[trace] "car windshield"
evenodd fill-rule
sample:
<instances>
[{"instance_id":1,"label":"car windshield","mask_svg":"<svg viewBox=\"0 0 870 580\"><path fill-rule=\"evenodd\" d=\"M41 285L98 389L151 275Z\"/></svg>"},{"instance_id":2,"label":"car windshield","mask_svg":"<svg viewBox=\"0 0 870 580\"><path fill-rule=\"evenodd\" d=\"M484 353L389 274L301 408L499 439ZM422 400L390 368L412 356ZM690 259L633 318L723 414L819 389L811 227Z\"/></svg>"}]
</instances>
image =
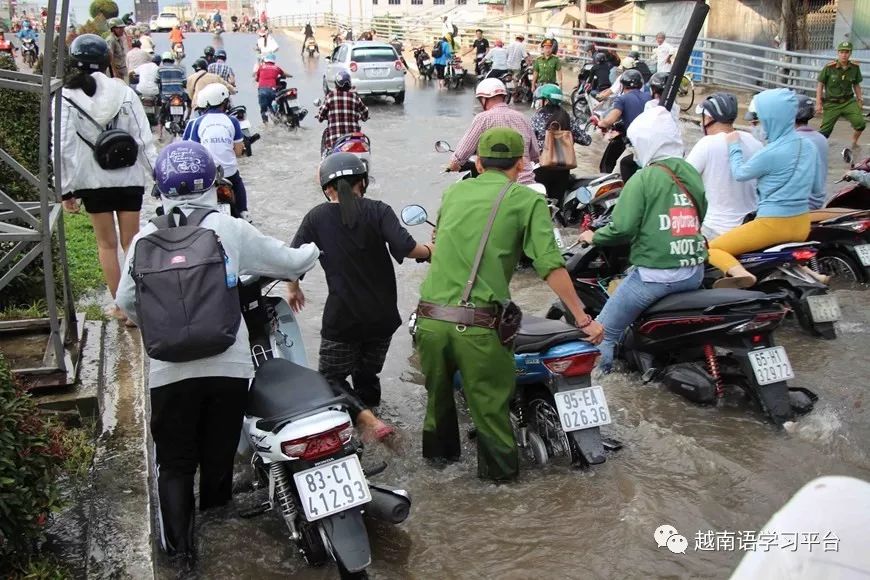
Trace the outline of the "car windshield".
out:
<instances>
[{"instance_id":1,"label":"car windshield","mask_svg":"<svg viewBox=\"0 0 870 580\"><path fill-rule=\"evenodd\" d=\"M353 49L351 60L360 63L385 62L392 62L397 60L395 52L391 47L362 47Z\"/></svg>"},{"instance_id":2,"label":"car windshield","mask_svg":"<svg viewBox=\"0 0 870 580\"><path fill-rule=\"evenodd\" d=\"M173 13L162 13L161 12L160 17L165 18L176 18L177 16Z\"/></svg>"}]
</instances>

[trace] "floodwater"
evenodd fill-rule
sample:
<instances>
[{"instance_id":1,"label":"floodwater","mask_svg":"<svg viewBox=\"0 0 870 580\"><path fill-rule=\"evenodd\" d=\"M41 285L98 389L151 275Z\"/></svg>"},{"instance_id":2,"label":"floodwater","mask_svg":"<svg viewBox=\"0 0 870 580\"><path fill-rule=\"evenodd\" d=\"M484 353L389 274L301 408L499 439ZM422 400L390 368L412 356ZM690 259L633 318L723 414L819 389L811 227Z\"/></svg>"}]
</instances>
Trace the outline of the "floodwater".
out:
<instances>
[{"instance_id":1,"label":"floodwater","mask_svg":"<svg viewBox=\"0 0 870 580\"><path fill-rule=\"evenodd\" d=\"M758 413L739 406L718 408L698 407L655 385L643 386L637 375L613 375L603 381L615 423L604 431L623 442L624 448L595 469L577 470L559 464L540 469L525 464L519 482L498 487L477 480L474 441L465 441L463 461L445 468L433 468L421 458L420 435L426 397L419 368L406 328L398 329L383 374L382 417L398 426L403 438L403 454L394 456L382 448L369 450L366 461L389 460L391 465L377 480L409 489L414 501L410 519L400 527L372 526L373 563L369 571L375 578L569 578L728 577L743 555L738 551L694 551L694 538L699 531L758 530L793 493L816 476L834 474L870 479L870 418L866 409L868 326L867 294L859 287L836 291L844 314L837 341L813 340L788 321L775 336L786 347L797 376L790 384L813 390L821 397L814 411L787 432L774 428ZM369 101L371 120L363 127L373 142L373 185L367 194L399 209L408 203L419 203L435 215L442 191L456 178L441 171L448 158L434 151L433 142L442 138L456 144L477 109L470 89L449 93L409 78L404 107L386 99ZM337 578L335 567L308 569L286 537L286 527L275 513L244 521L236 512L261 502L265 493L248 491L245 459L239 459L237 505L199 520L201 578ZM315 181L321 128L310 116L296 134L277 127L265 128L252 157L240 160L241 172L247 184L254 223L267 233L289 241L305 213L324 199ZM303 105L321 95L323 60L302 65L298 44L282 40L278 63L294 76ZM322 307L326 296L324 275L318 266L303 282L308 304L300 319L312 363L316 363ZM255 107L255 90L242 79L253 64L253 36L226 34L222 40L243 89L236 101ZM555 296L531 272L519 272L512 285L514 297L528 314L542 314ZM414 308L427 266L410 261L397 267L400 310L405 317ZM671 524L690 540L687 553L678 555L656 545L652 532L661 524ZM595 172L601 152L600 138L580 157L581 171ZM187 39L188 64L212 37L204 34ZM687 145L700 137L697 127L686 124ZM419 240L428 239L430 228L423 226L411 229ZM843 165L832 158L832 175Z\"/></svg>"}]
</instances>

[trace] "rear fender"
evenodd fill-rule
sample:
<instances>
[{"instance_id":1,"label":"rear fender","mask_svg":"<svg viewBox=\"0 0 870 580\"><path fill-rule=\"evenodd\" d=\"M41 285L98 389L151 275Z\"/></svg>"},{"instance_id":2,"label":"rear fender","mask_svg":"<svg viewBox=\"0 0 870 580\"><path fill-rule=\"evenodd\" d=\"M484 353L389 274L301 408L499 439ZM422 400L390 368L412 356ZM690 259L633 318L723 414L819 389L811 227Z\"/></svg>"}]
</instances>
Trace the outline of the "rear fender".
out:
<instances>
[{"instance_id":1,"label":"rear fender","mask_svg":"<svg viewBox=\"0 0 870 580\"><path fill-rule=\"evenodd\" d=\"M358 572L363 570L371 564L371 548L361 509L353 509L322 519L320 524L329 543L334 559L350 572Z\"/></svg>"},{"instance_id":2,"label":"rear fender","mask_svg":"<svg viewBox=\"0 0 870 580\"><path fill-rule=\"evenodd\" d=\"M571 431L566 434L579 454L579 459L582 466L595 465L606 462L606 457L599 426L591 428ZM548 387L553 395L561 391L568 391L579 388L591 387L591 379L589 375L578 377L564 377L557 375Z\"/></svg>"},{"instance_id":3,"label":"rear fender","mask_svg":"<svg viewBox=\"0 0 870 580\"><path fill-rule=\"evenodd\" d=\"M762 410L778 427L794 418L794 413L792 409L789 394L789 388L787 382L783 381L762 386L758 384L746 350L742 349L735 349L734 356L738 360L750 392L755 400L760 404Z\"/></svg>"}]
</instances>

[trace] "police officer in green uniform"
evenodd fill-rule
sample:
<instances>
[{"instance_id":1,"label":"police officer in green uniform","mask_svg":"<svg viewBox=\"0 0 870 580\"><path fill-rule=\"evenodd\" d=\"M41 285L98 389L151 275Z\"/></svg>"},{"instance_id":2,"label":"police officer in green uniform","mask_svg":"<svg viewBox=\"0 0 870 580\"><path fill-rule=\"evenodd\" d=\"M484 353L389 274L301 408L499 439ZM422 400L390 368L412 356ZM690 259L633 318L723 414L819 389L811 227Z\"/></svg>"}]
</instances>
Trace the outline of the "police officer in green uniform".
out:
<instances>
[{"instance_id":1,"label":"police officer in green uniform","mask_svg":"<svg viewBox=\"0 0 870 580\"><path fill-rule=\"evenodd\" d=\"M443 195L437 223L437 243L429 273L422 286L414 337L429 394L423 434L423 457L453 461L460 457L461 444L453 390L453 377L458 369L462 377L465 397L477 431L479 477L504 482L518 475L518 456L516 443L509 419L509 405L515 390L515 365L511 348L504 346L495 330L494 307L510 299L509 282L523 252L532 260L534 268L572 312L577 323L594 344L600 342L604 328L585 313L554 240L551 218L545 199L528 187L515 183L522 166L525 147L522 136L512 129L497 127L484 132L479 141L477 167L481 176L453 184ZM504 189L506 193L498 208L475 281L466 305L461 299L494 204Z\"/></svg>"},{"instance_id":2,"label":"police officer in green uniform","mask_svg":"<svg viewBox=\"0 0 870 580\"><path fill-rule=\"evenodd\" d=\"M820 132L829 138L838 119L842 116L850 122L854 130L852 146L857 147L859 138L866 125L862 110L863 97L861 88L862 76L859 66L849 60L853 47L851 42L843 42L838 45L838 59L826 65L819 73L816 94L816 112L822 116Z\"/></svg>"}]
</instances>

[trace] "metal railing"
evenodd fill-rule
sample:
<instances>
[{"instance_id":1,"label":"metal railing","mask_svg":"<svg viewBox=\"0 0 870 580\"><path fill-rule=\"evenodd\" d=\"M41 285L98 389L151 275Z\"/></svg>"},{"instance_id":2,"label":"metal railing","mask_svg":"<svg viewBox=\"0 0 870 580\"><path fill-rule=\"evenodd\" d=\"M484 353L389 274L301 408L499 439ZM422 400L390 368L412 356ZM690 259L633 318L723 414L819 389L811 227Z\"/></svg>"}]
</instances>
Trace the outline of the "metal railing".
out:
<instances>
[{"instance_id":1,"label":"metal railing","mask_svg":"<svg viewBox=\"0 0 870 580\"><path fill-rule=\"evenodd\" d=\"M698 39L690 60L687 73L695 83L713 85L749 91L783 87L802 92L814 98L818 72L834 58L828 55L787 51L751 44L702 37ZM553 32L559 44L559 55L569 64L581 64L592 56L582 51L583 43L592 42L598 47L615 50L622 55L637 49L653 69L652 52L656 45L654 35L615 32L599 29L559 28L512 22L508 20L479 21L472 26L459 26L460 32L458 40L466 51L472 45L475 28L480 28L490 41L497 38L504 40L506 45L518 34L523 33L527 45L534 53L547 32ZM289 28L303 27L307 21L318 27L352 29L356 35L361 31L374 29L378 36L387 39L397 38L407 45L429 45L442 34L440 20L430 15L352 19L329 13L315 13L278 17L269 22L274 26ZM864 109L870 112L870 64L862 65ZM679 43L679 37L667 40L676 47Z\"/></svg>"}]
</instances>

